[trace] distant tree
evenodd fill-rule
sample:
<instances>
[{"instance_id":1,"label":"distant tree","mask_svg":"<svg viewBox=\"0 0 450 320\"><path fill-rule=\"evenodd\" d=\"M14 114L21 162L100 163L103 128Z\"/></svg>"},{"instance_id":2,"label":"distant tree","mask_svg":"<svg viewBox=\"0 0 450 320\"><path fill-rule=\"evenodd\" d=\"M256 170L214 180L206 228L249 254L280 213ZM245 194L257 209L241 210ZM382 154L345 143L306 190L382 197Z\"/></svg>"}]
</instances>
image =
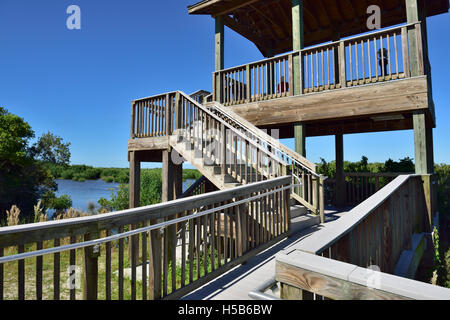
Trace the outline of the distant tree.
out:
<instances>
[{"instance_id":1,"label":"distant tree","mask_svg":"<svg viewBox=\"0 0 450 320\"><path fill-rule=\"evenodd\" d=\"M33 158L33 152L28 146L29 140L34 137L34 133L30 125L21 118L16 115L10 113L4 108L0 107L0 216L13 205L17 205L20 209L24 217L32 217L34 206L44 193L50 190L56 190L57 186L49 172L39 163Z\"/></svg>"},{"instance_id":2,"label":"distant tree","mask_svg":"<svg viewBox=\"0 0 450 320\"><path fill-rule=\"evenodd\" d=\"M60 165L65 166L69 165L71 153L69 148L71 143L64 143L62 138L51 133L47 132L40 137L37 142L33 145L31 149L35 158L44 162L49 163L56 165Z\"/></svg>"},{"instance_id":3,"label":"distant tree","mask_svg":"<svg viewBox=\"0 0 450 320\"><path fill-rule=\"evenodd\" d=\"M407 173L411 173L415 171L415 166L412 159L408 157L401 159L397 162L390 159L385 162L383 170L385 172Z\"/></svg>"}]
</instances>

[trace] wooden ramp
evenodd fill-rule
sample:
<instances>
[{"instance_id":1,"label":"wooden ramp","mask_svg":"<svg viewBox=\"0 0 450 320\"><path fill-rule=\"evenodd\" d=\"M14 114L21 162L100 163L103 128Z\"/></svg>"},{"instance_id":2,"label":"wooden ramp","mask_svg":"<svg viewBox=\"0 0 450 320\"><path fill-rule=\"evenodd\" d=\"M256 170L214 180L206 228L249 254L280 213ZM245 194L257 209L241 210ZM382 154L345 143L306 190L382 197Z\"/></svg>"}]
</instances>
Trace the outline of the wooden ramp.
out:
<instances>
[{"instance_id":1,"label":"wooden ramp","mask_svg":"<svg viewBox=\"0 0 450 320\"><path fill-rule=\"evenodd\" d=\"M182 298L182 300L252 300L247 294L275 275L275 255L279 252L294 246L315 232L329 226L346 212L329 208L326 212L326 222L323 224L316 224L303 229L301 226L296 226L294 219L292 222L293 231L300 227L300 231L295 231L290 237L285 239L273 246L250 259L246 264L239 265L210 282Z\"/></svg>"}]
</instances>

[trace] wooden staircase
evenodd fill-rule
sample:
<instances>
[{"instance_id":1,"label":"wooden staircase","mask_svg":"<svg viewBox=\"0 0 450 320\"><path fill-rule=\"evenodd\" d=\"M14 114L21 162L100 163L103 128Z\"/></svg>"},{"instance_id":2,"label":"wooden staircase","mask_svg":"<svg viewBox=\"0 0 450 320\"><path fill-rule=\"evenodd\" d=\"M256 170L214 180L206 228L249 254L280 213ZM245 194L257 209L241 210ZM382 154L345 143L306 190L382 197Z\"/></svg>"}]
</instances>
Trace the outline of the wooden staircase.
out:
<instances>
[{"instance_id":1,"label":"wooden staircase","mask_svg":"<svg viewBox=\"0 0 450 320\"><path fill-rule=\"evenodd\" d=\"M293 188L291 194L291 198L315 215L320 215L324 221L323 177L318 174L316 165L279 142L219 103L215 102L202 104L181 91L177 91L133 101L132 113L132 139L152 137L159 139L167 137L171 148L177 152L183 159L189 162L220 190L230 189L234 187L285 176L291 176Z\"/></svg>"}]
</instances>

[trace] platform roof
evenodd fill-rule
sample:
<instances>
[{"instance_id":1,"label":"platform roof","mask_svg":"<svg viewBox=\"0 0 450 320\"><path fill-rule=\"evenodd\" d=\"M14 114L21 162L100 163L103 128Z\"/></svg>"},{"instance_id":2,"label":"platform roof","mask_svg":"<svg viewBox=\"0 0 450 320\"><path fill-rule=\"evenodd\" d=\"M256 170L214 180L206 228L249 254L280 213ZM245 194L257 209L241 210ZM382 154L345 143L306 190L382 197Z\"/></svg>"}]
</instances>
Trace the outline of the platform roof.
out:
<instances>
[{"instance_id":1,"label":"platform roof","mask_svg":"<svg viewBox=\"0 0 450 320\"><path fill-rule=\"evenodd\" d=\"M292 23L291 0L204 0L188 7L189 14L198 14L209 15L213 17L224 16L224 24L231 29L240 34L255 44L265 57L287 52L292 50ZM382 27L388 27L406 22L406 11L405 0L303 0L305 44L306 47L330 41L337 37L342 38L367 32L367 9L369 5L377 5L381 7ZM449 0L425 0L427 17L449 12Z\"/></svg>"}]
</instances>

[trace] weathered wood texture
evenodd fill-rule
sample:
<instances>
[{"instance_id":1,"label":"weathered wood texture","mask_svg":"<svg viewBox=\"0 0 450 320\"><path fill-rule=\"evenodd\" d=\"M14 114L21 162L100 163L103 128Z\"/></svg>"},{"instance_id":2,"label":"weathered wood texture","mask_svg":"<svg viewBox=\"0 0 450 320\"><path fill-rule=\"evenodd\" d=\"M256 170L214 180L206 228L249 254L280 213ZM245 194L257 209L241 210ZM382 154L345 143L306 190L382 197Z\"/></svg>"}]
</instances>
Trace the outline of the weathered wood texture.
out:
<instances>
[{"instance_id":1,"label":"weathered wood texture","mask_svg":"<svg viewBox=\"0 0 450 320\"><path fill-rule=\"evenodd\" d=\"M298 21L292 13L292 0L266 1L261 0L229 1L221 1L211 0L209 1L200 1L196 4L188 7L188 13L193 14L208 14L214 17L225 16L225 25L254 43L264 56L267 57L295 50L293 39L296 36L292 26ZM359 1L301 1L304 12L304 45L308 47L333 40L338 32L341 39L367 32L367 8L371 3L366 4ZM372 3L379 5L382 10L381 28L386 28L407 22L405 1L378 0ZM426 16L431 16L448 12L449 5L447 0L425 0ZM424 17L419 20L424 21Z\"/></svg>"},{"instance_id":2,"label":"weathered wood texture","mask_svg":"<svg viewBox=\"0 0 450 320\"><path fill-rule=\"evenodd\" d=\"M314 293L316 298L323 297L338 300L450 300L450 290L445 288L384 273L331 259L318 256L299 251L295 251L288 254L282 252L276 256L276 280L281 282L282 287L289 287L285 299L301 300L305 291Z\"/></svg>"},{"instance_id":3,"label":"weathered wood texture","mask_svg":"<svg viewBox=\"0 0 450 320\"><path fill-rule=\"evenodd\" d=\"M356 206L373 195L396 178L398 176L405 173L353 173L343 172L341 178L337 173L335 179L325 179L325 201L327 205L348 206Z\"/></svg>"},{"instance_id":4,"label":"weathered wood texture","mask_svg":"<svg viewBox=\"0 0 450 320\"><path fill-rule=\"evenodd\" d=\"M83 285L81 289L71 289L71 295L82 289L84 299L98 299L98 289L105 281L106 299L114 296L123 299L128 296L132 299L144 299L175 298L196 288L210 278L249 258L256 253L288 235L290 224L289 187L292 177L286 176L234 188L230 190L218 191L179 199L160 204L93 216L0 228L0 298L5 298L3 290L5 282L17 281L18 298L30 298L25 291L26 285L25 270L28 259L18 258L9 263L18 263L17 274L4 274L3 256L6 249L10 258L19 253L25 253L25 246L41 249L43 241L46 248L58 247L65 244L64 239L70 238L70 243L75 244L85 241L101 239L112 234L120 234L124 232L125 227L132 226L130 230L153 225L166 221L166 224L150 231L150 238L147 230L139 231L127 241L123 238L112 242L107 239L93 246L84 247ZM54 299L60 299L60 252L52 253L54 263L48 263L48 254L41 252L39 257L45 260L47 264L37 263L36 280L42 287L42 272L49 273L48 266L54 270ZM99 252L106 252L106 278L99 277ZM138 278L138 263L141 258L144 263L149 265L149 272L142 270L142 278ZM131 279L125 283L124 275L125 261L129 261L131 268ZM118 246L118 264L111 262L111 248ZM118 274L119 287L111 286L111 274ZM72 248L60 248L61 252L67 250L75 255L70 257L71 261L75 261L77 251ZM138 292L137 281L142 283L142 294ZM266 235L256 240L255 233ZM170 221L184 216L184 221ZM177 279L175 275L181 271L181 279ZM38 299L43 292L36 292ZM249 199L256 195L262 195L258 198ZM130 250L125 250L127 242ZM131 296L128 290L131 283ZM190 217L196 214L202 214L196 217Z\"/></svg>"},{"instance_id":5,"label":"weathered wood texture","mask_svg":"<svg viewBox=\"0 0 450 320\"><path fill-rule=\"evenodd\" d=\"M409 25L376 32L366 35L305 49L301 45L301 31L295 30L294 44L298 48L296 52L224 70L216 71L212 77L220 80L221 87L215 86L214 90L220 91L223 95L215 100L229 106L260 102L253 105L264 105L264 101L283 97L313 93L390 81L424 75L425 69L420 67L420 72L412 73L410 69L424 64L422 54L415 54L414 48L408 48L413 43L410 38L417 33L411 34L407 31L417 29L420 35L421 26L418 22ZM299 12L302 6L297 3L293 8L293 18L298 20L302 16ZM414 104L413 101L403 101L403 103ZM420 99L428 101L427 97ZM358 91L352 93L359 95Z\"/></svg>"},{"instance_id":6,"label":"weathered wood texture","mask_svg":"<svg viewBox=\"0 0 450 320\"><path fill-rule=\"evenodd\" d=\"M260 126L279 125L310 121L331 120L361 116L369 117L388 113L401 112L407 113L417 110L426 110L428 106L427 77L419 77L405 80L370 85L331 91L318 94L309 94L261 102L232 106L231 110L255 125Z\"/></svg>"},{"instance_id":7,"label":"weathered wood texture","mask_svg":"<svg viewBox=\"0 0 450 320\"><path fill-rule=\"evenodd\" d=\"M411 175L404 175L398 177L378 192L353 209L335 223L332 229L325 229L302 241L296 249L304 251L357 265L364 268L374 264L384 272L393 273L396 262L399 258L402 251L411 245L411 238L413 234L428 231L429 227L426 207L427 203L426 199L427 191L424 189L421 176Z\"/></svg>"}]
</instances>

